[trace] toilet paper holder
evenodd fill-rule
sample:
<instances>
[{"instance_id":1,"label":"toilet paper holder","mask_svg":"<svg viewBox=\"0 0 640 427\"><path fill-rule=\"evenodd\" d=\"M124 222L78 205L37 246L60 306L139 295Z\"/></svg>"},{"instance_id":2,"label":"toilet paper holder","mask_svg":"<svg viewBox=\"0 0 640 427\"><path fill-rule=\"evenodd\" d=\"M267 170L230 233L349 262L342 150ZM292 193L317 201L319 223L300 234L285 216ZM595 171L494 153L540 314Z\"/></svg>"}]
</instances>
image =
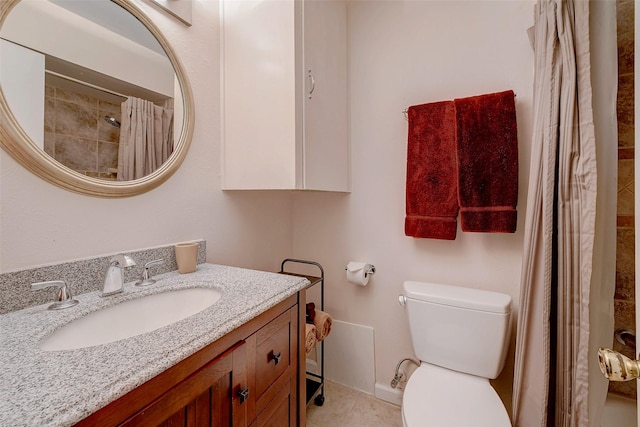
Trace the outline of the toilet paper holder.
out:
<instances>
[{"instance_id":1,"label":"toilet paper holder","mask_svg":"<svg viewBox=\"0 0 640 427\"><path fill-rule=\"evenodd\" d=\"M375 266L370 264L367 264L366 266L367 268L365 272L365 278L369 275L373 275L376 271ZM345 266L345 271L348 270L347 266L346 268Z\"/></svg>"}]
</instances>

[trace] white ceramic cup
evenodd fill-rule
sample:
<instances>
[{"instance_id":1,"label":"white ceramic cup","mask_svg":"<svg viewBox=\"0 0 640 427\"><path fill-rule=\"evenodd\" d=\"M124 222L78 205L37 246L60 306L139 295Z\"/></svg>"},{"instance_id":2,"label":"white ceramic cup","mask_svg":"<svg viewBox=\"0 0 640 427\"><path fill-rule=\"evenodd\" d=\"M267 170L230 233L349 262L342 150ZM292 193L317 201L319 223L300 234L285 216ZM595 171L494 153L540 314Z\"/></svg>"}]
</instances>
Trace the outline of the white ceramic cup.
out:
<instances>
[{"instance_id":1,"label":"white ceramic cup","mask_svg":"<svg viewBox=\"0 0 640 427\"><path fill-rule=\"evenodd\" d=\"M175 245L175 255L178 268L179 272L183 274L192 272L196 271L197 260L198 256L198 243L180 243Z\"/></svg>"}]
</instances>

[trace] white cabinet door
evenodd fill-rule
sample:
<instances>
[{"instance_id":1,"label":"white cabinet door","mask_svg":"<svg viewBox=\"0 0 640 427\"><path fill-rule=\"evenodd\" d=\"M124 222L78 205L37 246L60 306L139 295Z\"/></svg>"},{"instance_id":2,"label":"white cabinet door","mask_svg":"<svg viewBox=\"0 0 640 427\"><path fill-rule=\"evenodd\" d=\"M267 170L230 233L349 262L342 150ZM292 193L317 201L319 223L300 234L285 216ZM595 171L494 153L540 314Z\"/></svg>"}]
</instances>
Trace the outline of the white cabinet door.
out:
<instances>
[{"instance_id":1,"label":"white cabinet door","mask_svg":"<svg viewBox=\"0 0 640 427\"><path fill-rule=\"evenodd\" d=\"M45 120L44 114L45 98L45 55L6 40L0 38L0 79L3 83L3 90L6 101L17 121L25 132L38 147L44 150L44 129L43 124Z\"/></svg>"},{"instance_id":2,"label":"white cabinet door","mask_svg":"<svg viewBox=\"0 0 640 427\"><path fill-rule=\"evenodd\" d=\"M342 191L349 191L349 180L348 106L347 71L347 13L346 2L330 0L305 0L304 5L304 66L303 73L306 80L304 119L304 165L304 188L321 190Z\"/></svg>"},{"instance_id":3,"label":"white cabinet door","mask_svg":"<svg viewBox=\"0 0 640 427\"><path fill-rule=\"evenodd\" d=\"M302 189L332 191L349 191L349 160L347 94L346 5L343 0L223 0L221 4L222 152L223 189ZM308 93L312 88L312 77L315 87L310 99Z\"/></svg>"},{"instance_id":4,"label":"white cabinet door","mask_svg":"<svg viewBox=\"0 0 640 427\"><path fill-rule=\"evenodd\" d=\"M222 155L223 189L292 189L295 185L296 121L295 62L294 1L225 0L221 2L222 41L221 64L222 91L221 95Z\"/></svg>"}]
</instances>

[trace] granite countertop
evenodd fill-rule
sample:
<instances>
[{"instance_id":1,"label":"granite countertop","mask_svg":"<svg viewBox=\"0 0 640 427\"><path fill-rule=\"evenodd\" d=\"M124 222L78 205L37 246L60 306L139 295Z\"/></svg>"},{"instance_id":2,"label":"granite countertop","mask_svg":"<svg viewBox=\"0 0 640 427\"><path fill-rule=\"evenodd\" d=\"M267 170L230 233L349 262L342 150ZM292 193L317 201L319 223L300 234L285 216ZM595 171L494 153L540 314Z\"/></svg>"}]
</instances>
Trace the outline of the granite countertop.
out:
<instances>
[{"instance_id":1,"label":"granite countertop","mask_svg":"<svg viewBox=\"0 0 640 427\"><path fill-rule=\"evenodd\" d=\"M97 291L76 296L80 304L65 310L47 310L48 304L0 315L0 426L68 426L77 422L243 324L292 295L307 287L308 280L300 277L211 264L199 264L196 272L182 275L175 271L157 276L158 283L147 288L139 288L127 283L123 294L102 298ZM222 291L222 298L210 307L188 318L145 334L106 344L81 349L60 351L43 351L38 346L41 340L70 321L102 308L150 294L189 287L212 287Z\"/></svg>"}]
</instances>

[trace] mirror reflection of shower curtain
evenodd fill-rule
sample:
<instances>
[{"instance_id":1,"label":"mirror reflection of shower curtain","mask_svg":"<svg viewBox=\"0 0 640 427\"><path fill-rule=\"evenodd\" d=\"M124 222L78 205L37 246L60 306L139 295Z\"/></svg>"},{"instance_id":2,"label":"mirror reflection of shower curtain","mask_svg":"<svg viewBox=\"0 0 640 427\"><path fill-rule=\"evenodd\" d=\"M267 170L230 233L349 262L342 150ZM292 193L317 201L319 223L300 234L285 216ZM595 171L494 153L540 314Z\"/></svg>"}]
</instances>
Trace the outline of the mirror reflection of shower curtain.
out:
<instances>
[{"instance_id":1,"label":"mirror reflection of shower curtain","mask_svg":"<svg viewBox=\"0 0 640 427\"><path fill-rule=\"evenodd\" d=\"M117 177L118 181L126 181L138 179L150 174L160 167L173 152L173 111L162 107L144 99L129 97L121 106L122 115L118 155L118 172Z\"/></svg>"}]
</instances>

